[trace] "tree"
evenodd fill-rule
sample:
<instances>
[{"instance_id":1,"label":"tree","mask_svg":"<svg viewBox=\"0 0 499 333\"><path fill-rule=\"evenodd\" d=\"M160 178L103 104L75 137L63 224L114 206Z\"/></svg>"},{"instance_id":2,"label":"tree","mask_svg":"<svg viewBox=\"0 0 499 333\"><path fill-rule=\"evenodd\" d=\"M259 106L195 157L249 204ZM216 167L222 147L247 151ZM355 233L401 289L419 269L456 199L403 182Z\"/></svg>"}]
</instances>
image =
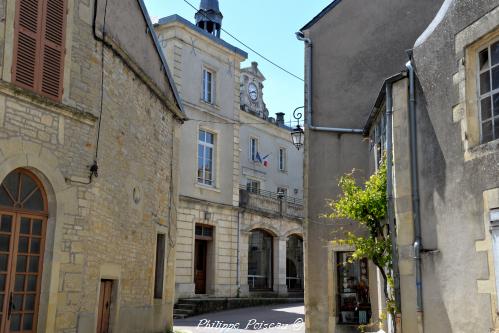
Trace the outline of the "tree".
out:
<instances>
[{"instance_id":1,"label":"tree","mask_svg":"<svg viewBox=\"0 0 499 333\"><path fill-rule=\"evenodd\" d=\"M342 193L337 200L332 200L328 204L332 211L327 217L335 220L338 225L342 223L337 219L348 219L357 222L361 228L360 233L347 232L342 239L336 240L335 243L343 245L350 245L355 249L351 258L351 262L366 258L372 261L379 269L384 280L384 292L387 303L387 312L395 314L394 301L392 295L390 295L388 286L393 284L393 279L391 275L392 263L392 246L388 226L385 222L387 213L386 180L386 162L383 161L376 172L362 186L358 185L354 175L355 170L341 177L339 184Z\"/></svg>"}]
</instances>

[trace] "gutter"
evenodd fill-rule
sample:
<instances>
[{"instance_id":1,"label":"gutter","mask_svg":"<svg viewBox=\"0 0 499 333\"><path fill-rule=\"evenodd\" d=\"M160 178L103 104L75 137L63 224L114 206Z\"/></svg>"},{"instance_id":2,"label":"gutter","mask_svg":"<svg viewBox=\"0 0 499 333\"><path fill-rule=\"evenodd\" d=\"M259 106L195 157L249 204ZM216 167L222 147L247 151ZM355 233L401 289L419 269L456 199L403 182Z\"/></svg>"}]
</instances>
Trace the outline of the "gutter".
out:
<instances>
[{"instance_id":1,"label":"gutter","mask_svg":"<svg viewBox=\"0 0 499 333\"><path fill-rule=\"evenodd\" d=\"M241 283L240 278L241 274L240 273L241 262L240 257L240 228L241 214L244 214L244 210L239 209L237 212L237 268L236 275L237 291L237 295L238 299L240 297L241 289Z\"/></svg>"},{"instance_id":2,"label":"gutter","mask_svg":"<svg viewBox=\"0 0 499 333\"><path fill-rule=\"evenodd\" d=\"M312 116L312 49L312 43L311 39L306 37L302 31L298 31L300 32L296 32L296 38L301 41L305 42L306 48L306 53L305 58L306 66L307 70L305 79L306 95L306 128L309 130L324 132L340 133L363 134L363 129L348 128L330 127L319 127L313 125Z\"/></svg>"},{"instance_id":3,"label":"gutter","mask_svg":"<svg viewBox=\"0 0 499 333\"><path fill-rule=\"evenodd\" d=\"M419 185L418 166L417 139L417 128L415 86L415 72L413 64L412 50L408 52L409 60L406 65L409 76L409 122L411 169L412 208L414 231L414 255L416 270L417 315L418 331L423 333L424 329L424 312L422 294L422 262L421 258L422 246L422 237L420 211Z\"/></svg>"}]
</instances>

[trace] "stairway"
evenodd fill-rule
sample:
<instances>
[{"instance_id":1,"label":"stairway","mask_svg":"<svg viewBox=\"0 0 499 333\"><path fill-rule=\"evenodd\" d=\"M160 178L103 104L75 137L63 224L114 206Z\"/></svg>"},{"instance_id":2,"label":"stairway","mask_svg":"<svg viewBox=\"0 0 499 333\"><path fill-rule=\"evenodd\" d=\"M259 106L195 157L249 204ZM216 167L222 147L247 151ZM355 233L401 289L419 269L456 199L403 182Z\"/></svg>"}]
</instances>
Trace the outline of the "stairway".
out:
<instances>
[{"instance_id":1,"label":"stairway","mask_svg":"<svg viewBox=\"0 0 499 333\"><path fill-rule=\"evenodd\" d=\"M195 311L196 305L195 303L189 303L189 300L184 300L180 299L174 306L173 317L175 319L183 319L185 318L193 315Z\"/></svg>"}]
</instances>

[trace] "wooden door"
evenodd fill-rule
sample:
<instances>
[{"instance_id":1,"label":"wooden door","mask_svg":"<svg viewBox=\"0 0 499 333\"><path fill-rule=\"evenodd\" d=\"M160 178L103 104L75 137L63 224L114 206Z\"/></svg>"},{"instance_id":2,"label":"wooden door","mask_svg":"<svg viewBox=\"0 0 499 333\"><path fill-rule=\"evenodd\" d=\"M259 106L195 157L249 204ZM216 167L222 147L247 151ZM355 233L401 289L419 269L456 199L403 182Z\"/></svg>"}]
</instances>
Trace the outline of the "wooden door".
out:
<instances>
[{"instance_id":1,"label":"wooden door","mask_svg":"<svg viewBox=\"0 0 499 333\"><path fill-rule=\"evenodd\" d=\"M99 303L98 316L97 333L107 333L111 331L109 331L110 325L110 313L112 296L112 292L113 280L101 280L100 291Z\"/></svg>"},{"instance_id":2,"label":"wooden door","mask_svg":"<svg viewBox=\"0 0 499 333\"><path fill-rule=\"evenodd\" d=\"M195 274L194 278L195 282L195 294L206 294L206 277L207 255L207 241L203 240L195 240Z\"/></svg>"},{"instance_id":3,"label":"wooden door","mask_svg":"<svg viewBox=\"0 0 499 333\"><path fill-rule=\"evenodd\" d=\"M46 196L38 180L28 170L18 169L7 176L0 186L0 332L21 332L25 333L36 332L41 284L45 235L46 230L47 214Z\"/></svg>"}]
</instances>

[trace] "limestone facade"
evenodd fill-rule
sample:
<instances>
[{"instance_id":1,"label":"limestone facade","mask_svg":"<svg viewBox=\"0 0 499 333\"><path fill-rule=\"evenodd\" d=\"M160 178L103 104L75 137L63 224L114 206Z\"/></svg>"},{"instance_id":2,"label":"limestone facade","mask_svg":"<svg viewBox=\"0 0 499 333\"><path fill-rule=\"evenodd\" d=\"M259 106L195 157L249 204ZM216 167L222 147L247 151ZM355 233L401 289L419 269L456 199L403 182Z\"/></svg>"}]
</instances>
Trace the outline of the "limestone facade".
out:
<instances>
[{"instance_id":1,"label":"limestone facade","mask_svg":"<svg viewBox=\"0 0 499 333\"><path fill-rule=\"evenodd\" d=\"M97 23L96 32L106 43L95 38L92 31L94 5L99 20L104 17L101 1L73 0L64 1L67 7L65 35L63 94L61 99L55 101L18 87L12 80L14 24L17 0L0 1L1 16L5 18L0 24L1 35L0 106L0 181L16 169L29 170L41 183L46 194L48 210L42 274L39 292L38 321L32 332L95 332L98 325L99 299L101 280L112 280L109 326L115 332L164 331L172 327L173 292L177 202L179 129L183 115L167 75L168 70L155 46L155 35L143 33L148 28L152 32L152 26L141 2L109 0L105 5L133 25L133 32L125 36L110 17L104 29ZM163 286L161 295L154 297L157 234L165 235L167 241L162 266ZM96 161L99 173L89 180L89 168ZM133 50L132 39L149 46L141 50ZM139 51L143 58L133 57Z\"/></svg>"},{"instance_id":2,"label":"limestone facade","mask_svg":"<svg viewBox=\"0 0 499 333\"><path fill-rule=\"evenodd\" d=\"M178 234L176 250L176 299L180 298L213 296L220 297L248 296L252 294L248 285L248 240L252 231L264 229L272 236L272 252L275 257L272 264L272 287L265 291L275 294L286 295L286 239L293 234L301 234L301 206L296 204L287 208L281 199L274 197L264 197L239 188L246 185L241 166L243 149L241 144L243 128L248 121L245 117L254 118L251 122L260 121L271 130L279 132L279 128L263 120L246 114L241 110L240 89L241 64L247 57L246 53L229 44L219 37L177 15L159 19L155 27L161 46L169 64L188 119L181 129L180 170L180 195L178 211ZM253 200L249 207L241 202L242 197ZM267 211L261 210L262 206L268 207Z\"/></svg>"}]
</instances>

